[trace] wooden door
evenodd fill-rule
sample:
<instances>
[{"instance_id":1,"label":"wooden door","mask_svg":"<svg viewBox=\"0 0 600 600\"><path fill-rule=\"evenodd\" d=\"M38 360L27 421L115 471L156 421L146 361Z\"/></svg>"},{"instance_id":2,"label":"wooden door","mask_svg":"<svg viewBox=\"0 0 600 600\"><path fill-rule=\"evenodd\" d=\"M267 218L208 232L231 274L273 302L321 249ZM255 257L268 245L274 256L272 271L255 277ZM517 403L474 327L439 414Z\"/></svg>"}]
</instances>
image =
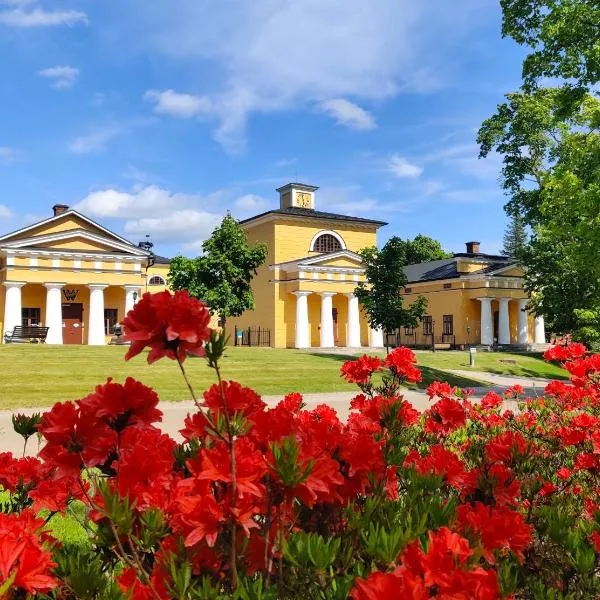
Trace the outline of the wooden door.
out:
<instances>
[{"instance_id":1,"label":"wooden door","mask_svg":"<svg viewBox=\"0 0 600 600\"><path fill-rule=\"evenodd\" d=\"M82 344L83 340L83 305L79 303L62 304L63 334L63 344Z\"/></svg>"},{"instance_id":2,"label":"wooden door","mask_svg":"<svg viewBox=\"0 0 600 600\"><path fill-rule=\"evenodd\" d=\"M339 345L338 326L338 312L337 308L333 308L332 311L333 326L334 332L334 345L337 346Z\"/></svg>"}]
</instances>

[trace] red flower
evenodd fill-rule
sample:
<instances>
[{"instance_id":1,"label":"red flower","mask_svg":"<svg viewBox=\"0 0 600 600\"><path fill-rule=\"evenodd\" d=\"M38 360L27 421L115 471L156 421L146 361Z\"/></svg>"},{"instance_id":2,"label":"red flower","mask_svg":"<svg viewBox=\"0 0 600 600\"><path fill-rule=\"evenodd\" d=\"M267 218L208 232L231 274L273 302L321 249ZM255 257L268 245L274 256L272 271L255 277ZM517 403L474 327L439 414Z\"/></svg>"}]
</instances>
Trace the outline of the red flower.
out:
<instances>
[{"instance_id":1,"label":"red flower","mask_svg":"<svg viewBox=\"0 0 600 600\"><path fill-rule=\"evenodd\" d=\"M448 398L443 398L437 402L426 412L425 431L429 433L440 434L447 434L463 426L466 422L466 415L465 410L462 404L456 400Z\"/></svg>"},{"instance_id":2,"label":"red flower","mask_svg":"<svg viewBox=\"0 0 600 600\"><path fill-rule=\"evenodd\" d=\"M78 405L85 414L85 418L102 419L108 426L117 431L122 431L126 426L147 425L162 421L162 412L157 407L159 399L155 391L129 376L123 384L113 383L109 377L106 384L97 386L94 393L78 401Z\"/></svg>"},{"instance_id":3,"label":"red flower","mask_svg":"<svg viewBox=\"0 0 600 600\"><path fill-rule=\"evenodd\" d=\"M40 539L36 534L44 525L44 520L36 519L29 510L18 514L0 514L0 583L14 576L11 589L15 590L20 589L30 594L49 591L57 586L58 582L49 572L57 565L52 561L51 554L42 547Z\"/></svg>"},{"instance_id":4,"label":"red flower","mask_svg":"<svg viewBox=\"0 0 600 600\"><path fill-rule=\"evenodd\" d=\"M449 398L453 396L457 388L451 386L446 382L433 381L427 388L426 392L431 401L434 397L443 398Z\"/></svg>"},{"instance_id":5,"label":"red flower","mask_svg":"<svg viewBox=\"0 0 600 600\"><path fill-rule=\"evenodd\" d=\"M544 359L547 361L569 361L583 357L587 352L587 348L582 343L572 343L567 345L558 345L550 347L544 354Z\"/></svg>"},{"instance_id":6,"label":"red flower","mask_svg":"<svg viewBox=\"0 0 600 600\"><path fill-rule=\"evenodd\" d=\"M366 384L370 379L373 373L380 370L383 365L382 361L377 357L364 355L356 360L345 362L341 368L341 374L344 379L351 383Z\"/></svg>"},{"instance_id":7,"label":"red flower","mask_svg":"<svg viewBox=\"0 0 600 600\"><path fill-rule=\"evenodd\" d=\"M195 545L204 540L211 547L215 545L218 535L220 523L224 521L224 516L214 496L208 490L208 484L199 481L197 486L193 480L187 480L180 483L181 494L177 502L178 513L172 522L175 529L181 531L185 537L185 545L189 547Z\"/></svg>"},{"instance_id":8,"label":"red flower","mask_svg":"<svg viewBox=\"0 0 600 600\"><path fill-rule=\"evenodd\" d=\"M431 446L428 456L420 457L416 451L412 451L407 458L405 462L405 466L414 466L417 472L422 475L430 475L442 476L449 485L460 491L468 480L464 463L453 453L447 450L441 445Z\"/></svg>"},{"instance_id":9,"label":"red flower","mask_svg":"<svg viewBox=\"0 0 600 600\"><path fill-rule=\"evenodd\" d=\"M241 413L248 417L254 413L263 410L266 406L258 394L251 389L240 384L234 381L223 381L221 385L217 384L212 385L204 394L204 406L208 407L214 416L218 415L221 412L226 412L230 417L236 413Z\"/></svg>"},{"instance_id":10,"label":"red flower","mask_svg":"<svg viewBox=\"0 0 600 600\"><path fill-rule=\"evenodd\" d=\"M528 443L519 432L506 431L493 438L485 447L485 454L489 462L506 462L511 461L515 456L527 454L528 449Z\"/></svg>"},{"instance_id":11,"label":"red flower","mask_svg":"<svg viewBox=\"0 0 600 600\"><path fill-rule=\"evenodd\" d=\"M203 346L210 338L210 313L203 303L189 296L188 291L177 291L172 295L168 290L155 294L145 293L124 319L125 338L132 343L126 355L127 360L142 352L144 348L149 347L148 363L152 363L164 356L183 362L188 354L203 356L204 352Z\"/></svg>"},{"instance_id":12,"label":"red flower","mask_svg":"<svg viewBox=\"0 0 600 600\"><path fill-rule=\"evenodd\" d=\"M487 410L491 410L496 408L502 405L503 400L501 396L495 392L491 391L485 394L482 398L480 404L483 409Z\"/></svg>"},{"instance_id":13,"label":"red flower","mask_svg":"<svg viewBox=\"0 0 600 600\"><path fill-rule=\"evenodd\" d=\"M417 363L415 354L409 348L403 347L398 347L388 354L384 362L384 366L389 368L395 376L409 382L420 382L422 379L421 373L414 365Z\"/></svg>"}]
</instances>

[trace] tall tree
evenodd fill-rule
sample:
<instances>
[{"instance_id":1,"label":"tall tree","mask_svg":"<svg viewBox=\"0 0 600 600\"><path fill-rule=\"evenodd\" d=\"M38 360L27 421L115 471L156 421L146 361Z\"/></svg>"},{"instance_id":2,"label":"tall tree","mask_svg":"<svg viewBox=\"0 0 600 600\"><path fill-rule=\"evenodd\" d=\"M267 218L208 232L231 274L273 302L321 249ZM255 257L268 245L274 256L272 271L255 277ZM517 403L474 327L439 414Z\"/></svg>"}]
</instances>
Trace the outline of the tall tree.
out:
<instances>
[{"instance_id":1,"label":"tall tree","mask_svg":"<svg viewBox=\"0 0 600 600\"><path fill-rule=\"evenodd\" d=\"M366 282L362 283L356 288L355 293L367 314L370 326L375 329L382 328L384 332L392 332L401 327L416 327L425 313L428 304L424 297L417 298L410 307L404 307L401 291L406 285L407 279L404 273L404 267L407 263L406 243L398 237L393 237L379 250L375 247L365 248L359 252L365 267Z\"/></svg>"},{"instance_id":2,"label":"tall tree","mask_svg":"<svg viewBox=\"0 0 600 600\"><path fill-rule=\"evenodd\" d=\"M419 233L413 240L408 239L404 241L406 257L406 264L413 264L449 258L453 255L445 251L442 247L439 241Z\"/></svg>"},{"instance_id":3,"label":"tall tree","mask_svg":"<svg viewBox=\"0 0 600 600\"><path fill-rule=\"evenodd\" d=\"M507 256L512 257L520 257L526 246L528 241L528 236L525 224L523 218L520 213L511 214L504 236L502 253Z\"/></svg>"},{"instance_id":4,"label":"tall tree","mask_svg":"<svg viewBox=\"0 0 600 600\"><path fill-rule=\"evenodd\" d=\"M597 337L600 311L600 215L600 106L597 85L600 81L600 3L596 0L501 0L503 12L503 33L530 50L523 63L523 86L520 92L508 94L494 115L483 123L478 139L483 157L494 150L503 155L502 182L509 197L508 214L519 214L531 230L533 237L519 258L526 268L526 287L530 291L535 312L546 316L551 328L557 333L575 332L575 337L592 344ZM554 88L539 87L551 77L556 84Z\"/></svg>"},{"instance_id":5,"label":"tall tree","mask_svg":"<svg viewBox=\"0 0 600 600\"><path fill-rule=\"evenodd\" d=\"M246 310L254 308L254 298L251 286L251 282L259 266L263 264L267 255L266 245L261 243L253 245L249 245L246 233L231 215L227 214L209 238L202 245L203 252L201 256L192 259L181 256L175 257L171 262L169 274L169 283L173 289L185 289L193 296L203 301L213 312L218 314L224 328L227 317L240 315Z\"/></svg>"}]
</instances>

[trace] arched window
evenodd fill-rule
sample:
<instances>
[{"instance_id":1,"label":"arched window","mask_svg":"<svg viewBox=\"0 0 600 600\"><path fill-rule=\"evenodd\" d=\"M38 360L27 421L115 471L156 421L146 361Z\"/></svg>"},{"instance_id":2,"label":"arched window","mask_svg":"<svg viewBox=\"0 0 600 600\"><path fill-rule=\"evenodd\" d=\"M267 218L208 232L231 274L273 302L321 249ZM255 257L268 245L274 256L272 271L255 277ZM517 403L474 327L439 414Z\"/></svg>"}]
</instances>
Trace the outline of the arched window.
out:
<instances>
[{"instance_id":1,"label":"arched window","mask_svg":"<svg viewBox=\"0 0 600 600\"><path fill-rule=\"evenodd\" d=\"M159 285L166 285L164 278L158 275L154 275L149 279L148 284L152 286Z\"/></svg>"},{"instance_id":2,"label":"arched window","mask_svg":"<svg viewBox=\"0 0 600 600\"><path fill-rule=\"evenodd\" d=\"M326 253L335 252L341 250L342 246L339 240L331 234L326 233L319 236L314 242L313 251L322 253Z\"/></svg>"}]
</instances>

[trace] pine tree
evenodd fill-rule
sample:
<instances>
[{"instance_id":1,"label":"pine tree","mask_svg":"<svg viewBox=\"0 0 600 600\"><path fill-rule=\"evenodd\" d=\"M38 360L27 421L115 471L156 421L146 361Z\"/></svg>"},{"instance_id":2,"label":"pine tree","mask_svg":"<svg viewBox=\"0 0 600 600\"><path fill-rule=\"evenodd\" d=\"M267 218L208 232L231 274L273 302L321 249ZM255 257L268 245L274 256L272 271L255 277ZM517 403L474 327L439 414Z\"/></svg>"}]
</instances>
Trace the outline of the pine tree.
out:
<instances>
[{"instance_id":1,"label":"pine tree","mask_svg":"<svg viewBox=\"0 0 600 600\"><path fill-rule=\"evenodd\" d=\"M528 236L525 224L521 215L517 213L511 216L511 219L508 224L504 236L502 253L507 256L514 257L518 257L528 243Z\"/></svg>"}]
</instances>

